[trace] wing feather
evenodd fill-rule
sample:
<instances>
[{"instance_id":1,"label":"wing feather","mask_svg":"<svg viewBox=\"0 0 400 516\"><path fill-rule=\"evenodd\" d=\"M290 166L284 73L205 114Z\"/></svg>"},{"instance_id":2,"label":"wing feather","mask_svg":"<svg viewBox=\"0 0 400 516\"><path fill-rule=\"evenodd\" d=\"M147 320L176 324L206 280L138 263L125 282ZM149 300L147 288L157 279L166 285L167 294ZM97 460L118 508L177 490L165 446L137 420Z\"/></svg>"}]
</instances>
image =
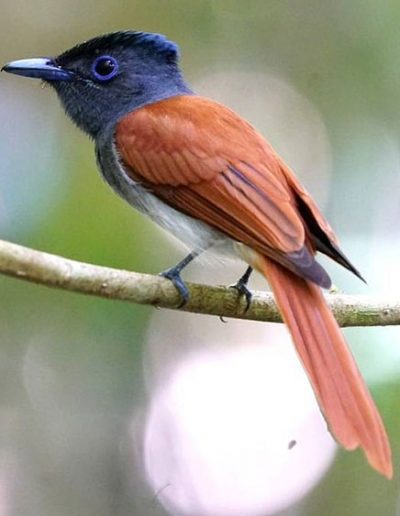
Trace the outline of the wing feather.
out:
<instances>
[{"instance_id":1,"label":"wing feather","mask_svg":"<svg viewBox=\"0 0 400 516\"><path fill-rule=\"evenodd\" d=\"M248 123L226 107L207 99L197 96L177 96L136 110L123 117L117 125L115 139L126 173L171 206L207 223L225 233L233 239L243 243L286 264L291 262L290 255L298 257L304 247L313 250L315 246L306 229L304 220L299 212L297 200L298 196L308 202L307 194L296 181L292 179L287 168L264 138ZM322 225L328 239L333 238L333 233L314 204L310 200L310 210ZM298 264L294 258L292 265L297 270ZM302 257L308 260L303 251Z\"/></svg>"}]
</instances>

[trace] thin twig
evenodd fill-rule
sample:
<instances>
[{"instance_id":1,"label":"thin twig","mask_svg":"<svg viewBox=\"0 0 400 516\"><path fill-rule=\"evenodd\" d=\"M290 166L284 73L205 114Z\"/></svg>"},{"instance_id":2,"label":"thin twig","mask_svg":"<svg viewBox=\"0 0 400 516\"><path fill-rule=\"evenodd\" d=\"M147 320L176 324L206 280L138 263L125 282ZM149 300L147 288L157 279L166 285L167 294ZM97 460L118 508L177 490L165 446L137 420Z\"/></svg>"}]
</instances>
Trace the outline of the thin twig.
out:
<instances>
[{"instance_id":1,"label":"thin twig","mask_svg":"<svg viewBox=\"0 0 400 516\"><path fill-rule=\"evenodd\" d=\"M180 302L179 295L169 280L160 277L93 265L72 260L31 249L5 241L0 240L0 273L47 286L110 299L115 299L166 308L176 309ZM236 290L225 287L217 287L188 283L190 294L190 301L180 310L189 312L260 321L281 322L272 294L264 292L255 292L249 310L245 312L246 301L239 298ZM338 294L327 294L328 301L338 321L341 326L380 326L400 324L400 302L387 302L365 296L354 296Z\"/></svg>"}]
</instances>

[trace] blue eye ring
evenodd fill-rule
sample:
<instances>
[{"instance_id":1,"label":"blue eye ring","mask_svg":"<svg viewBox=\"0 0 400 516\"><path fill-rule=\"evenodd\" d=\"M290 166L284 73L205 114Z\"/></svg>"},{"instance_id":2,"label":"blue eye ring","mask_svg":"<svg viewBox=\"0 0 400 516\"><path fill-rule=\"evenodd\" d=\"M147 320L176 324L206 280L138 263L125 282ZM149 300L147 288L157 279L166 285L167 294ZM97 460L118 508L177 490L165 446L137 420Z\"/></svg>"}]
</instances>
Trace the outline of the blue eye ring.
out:
<instances>
[{"instance_id":1,"label":"blue eye ring","mask_svg":"<svg viewBox=\"0 0 400 516\"><path fill-rule=\"evenodd\" d=\"M107 81L111 79L117 75L119 71L119 66L117 61L114 57L107 55L103 55L96 58L92 66L92 74L97 80L102 82Z\"/></svg>"}]
</instances>

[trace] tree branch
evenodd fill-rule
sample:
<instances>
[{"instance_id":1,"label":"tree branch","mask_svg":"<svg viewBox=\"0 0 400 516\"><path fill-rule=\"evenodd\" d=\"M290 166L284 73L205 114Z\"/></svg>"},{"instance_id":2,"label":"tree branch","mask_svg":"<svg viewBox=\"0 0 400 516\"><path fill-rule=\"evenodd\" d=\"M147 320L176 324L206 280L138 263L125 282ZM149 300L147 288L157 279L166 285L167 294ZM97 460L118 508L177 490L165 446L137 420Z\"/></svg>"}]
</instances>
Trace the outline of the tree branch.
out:
<instances>
[{"instance_id":1,"label":"tree branch","mask_svg":"<svg viewBox=\"0 0 400 516\"><path fill-rule=\"evenodd\" d=\"M179 305L180 297L170 281L161 277L98 266L79 262L31 249L5 241L0 240L0 273L47 286L110 299L115 299L173 309ZM236 291L226 287L216 287L187 283L190 293L190 301L179 310L190 312L259 321L280 322L281 319L271 293L255 292L249 310L244 314L245 300L239 299ZM341 326L379 326L400 324L400 303L390 303L364 296L354 296L338 294L327 294L327 299L338 321Z\"/></svg>"}]
</instances>

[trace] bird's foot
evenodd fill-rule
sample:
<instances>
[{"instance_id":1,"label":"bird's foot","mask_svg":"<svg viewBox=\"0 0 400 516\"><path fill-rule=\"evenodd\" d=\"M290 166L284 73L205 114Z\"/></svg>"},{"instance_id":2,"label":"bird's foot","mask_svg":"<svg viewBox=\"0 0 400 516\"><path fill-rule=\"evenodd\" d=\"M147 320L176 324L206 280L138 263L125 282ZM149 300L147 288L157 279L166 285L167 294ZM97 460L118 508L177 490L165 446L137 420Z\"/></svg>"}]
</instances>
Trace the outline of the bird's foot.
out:
<instances>
[{"instance_id":1,"label":"bird's foot","mask_svg":"<svg viewBox=\"0 0 400 516\"><path fill-rule=\"evenodd\" d=\"M252 268L248 266L248 268L242 277L234 284L229 287L234 289L238 291L239 296L243 296L246 300L245 313L247 312L250 306L253 296L252 292L248 289L247 284L249 280L250 276L252 272Z\"/></svg>"},{"instance_id":2,"label":"bird's foot","mask_svg":"<svg viewBox=\"0 0 400 516\"><path fill-rule=\"evenodd\" d=\"M189 299L189 291L185 283L182 279L180 275L181 267L176 266L159 273L159 275L171 281L179 293L182 299L178 307L179 308L183 307L187 303Z\"/></svg>"},{"instance_id":3,"label":"bird's foot","mask_svg":"<svg viewBox=\"0 0 400 516\"><path fill-rule=\"evenodd\" d=\"M189 298L189 291L185 283L182 279L180 275L181 271L200 254L205 250L201 248L197 248L190 252L186 257L173 267L170 268L158 274L171 281L181 296L182 300L178 308L180 308L188 302Z\"/></svg>"},{"instance_id":4,"label":"bird's foot","mask_svg":"<svg viewBox=\"0 0 400 516\"><path fill-rule=\"evenodd\" d=\"M246 285L242 283L240 283L240 279L236 284L230 285L230 288L236 289L239 295L239 296L243 296L246 300L245 313L247 312L250 306L253 295Z\"/></svg>"}]
</instances>

